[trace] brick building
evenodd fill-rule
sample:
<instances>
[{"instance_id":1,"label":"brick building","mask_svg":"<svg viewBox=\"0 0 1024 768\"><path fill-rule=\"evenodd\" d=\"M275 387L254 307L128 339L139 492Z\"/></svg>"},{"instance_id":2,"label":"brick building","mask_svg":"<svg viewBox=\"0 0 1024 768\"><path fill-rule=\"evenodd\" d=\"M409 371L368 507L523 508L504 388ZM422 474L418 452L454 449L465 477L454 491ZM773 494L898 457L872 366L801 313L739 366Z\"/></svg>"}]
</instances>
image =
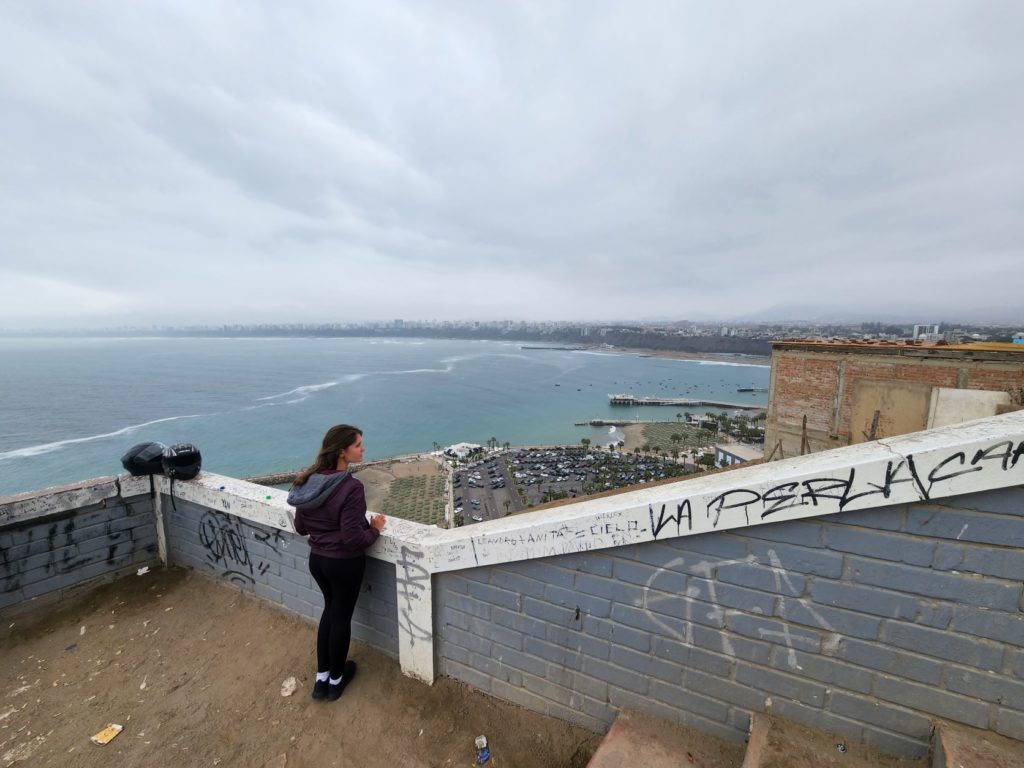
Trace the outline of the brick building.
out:
<instances>
[{"instance_id":1,"label":"brick building","mask_svg":"<svg viewBox=\"0 0 1024 768\"><path fill-rule=\"evenodd\" d=\"M880 342L795 340L774 342L765 446L768 461L994 415L1020 406L1024 385L1024 349L1022 345L987 343L958 345Z\"/></svg>"}]
</instances>

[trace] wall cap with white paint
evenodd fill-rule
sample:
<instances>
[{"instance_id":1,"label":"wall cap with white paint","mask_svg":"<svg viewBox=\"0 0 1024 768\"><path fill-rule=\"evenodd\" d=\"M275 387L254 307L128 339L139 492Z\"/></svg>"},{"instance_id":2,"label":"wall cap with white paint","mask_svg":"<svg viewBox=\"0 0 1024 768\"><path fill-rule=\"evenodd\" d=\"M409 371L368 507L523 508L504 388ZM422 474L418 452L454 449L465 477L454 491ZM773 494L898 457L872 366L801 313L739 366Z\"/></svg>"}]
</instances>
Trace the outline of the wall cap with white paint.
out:
<instances>
[{"instance_id":1,"label":"wall cap with white paint","mask_svg":"<svg viewBox=\"0 0 1024 768\"><path fill-rule=\"evenodd\" d=\"M133 477L129 475L101 477L0 498L0 527L21 523L70 511L118 497L127 498L150 493L150 482L148 477Z\"/></svg>"}]
</instances>

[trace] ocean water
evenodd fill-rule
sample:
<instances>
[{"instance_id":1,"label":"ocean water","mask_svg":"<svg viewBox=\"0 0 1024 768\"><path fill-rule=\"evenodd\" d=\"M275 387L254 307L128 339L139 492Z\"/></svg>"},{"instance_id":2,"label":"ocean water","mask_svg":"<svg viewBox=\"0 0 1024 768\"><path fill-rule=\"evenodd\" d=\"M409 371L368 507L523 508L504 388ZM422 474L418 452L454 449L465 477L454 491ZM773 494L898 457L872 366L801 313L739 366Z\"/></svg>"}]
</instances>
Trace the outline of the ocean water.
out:
<instances>
[{"instance_id":1,"label":"ocean water","mask_svg":"<svg viewBox=\"0 0 1024 768\"><path fill-rule=\"evenodd\" d=\"M120 455L141 441L194 442L202 452L204 469L239 477L296 469L311 463L326 427L345 421L363 428L368 460L465 441L483 443L491 436L514 445L574 443L585 437L602 444L620 436L610 428L578 427L573 424L595 418L672 420L680 409L669 407L626 408L609 406L607 394L617 392L766 404L767 393L737 393L737 387L767 387L769 367L743 362L680 361L625 353L522 349L519 342L351 339L118 338L0 339L0 496L120 472Z\"/></svg>"}]
</instances>

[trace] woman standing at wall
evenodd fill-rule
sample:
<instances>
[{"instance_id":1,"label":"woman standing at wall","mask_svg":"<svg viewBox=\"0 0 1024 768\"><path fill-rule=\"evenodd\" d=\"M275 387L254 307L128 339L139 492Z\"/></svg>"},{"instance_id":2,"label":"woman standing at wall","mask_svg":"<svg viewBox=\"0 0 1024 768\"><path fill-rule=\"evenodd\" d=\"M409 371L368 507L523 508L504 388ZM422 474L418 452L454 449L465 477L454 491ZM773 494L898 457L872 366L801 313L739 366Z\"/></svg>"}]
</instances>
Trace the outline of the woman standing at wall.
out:
<instances>
[{"instance_id":1,"label":"woman standing at wall","mask_svg":"<svg viewBox=\"0 0 1024 768\"><path fill-rule=\"evenodd\" d=\"M361 429L345 424L331 427L323 438L322 445L314 463L298 474L288 496L288 503L296 508L294 524L298 534L309 536L309 570L324 596L324 608L317 632L317 672L312 694L313 699L337 700L356 673L356 663L347 659L351 636L351 621L365 569L365 550L376 541L385 525L385 516L377 514L367 521L365 495L362 483L349 472L349 467L362 461L364 450Z\"/></svg>"}]
</instances>

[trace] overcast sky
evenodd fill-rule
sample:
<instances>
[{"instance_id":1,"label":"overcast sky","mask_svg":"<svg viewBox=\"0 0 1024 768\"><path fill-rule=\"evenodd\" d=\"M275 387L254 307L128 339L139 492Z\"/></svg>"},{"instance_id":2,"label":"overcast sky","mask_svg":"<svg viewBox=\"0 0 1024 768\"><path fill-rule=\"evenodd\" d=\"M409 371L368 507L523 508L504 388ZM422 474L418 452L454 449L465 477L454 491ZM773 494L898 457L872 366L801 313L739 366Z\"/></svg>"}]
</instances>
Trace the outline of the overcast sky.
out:
<instances>
[{"instance_id":1,"label":"overcast sky","mask_svg":"<svg viewBox=\"0 0 1024 768\"><path fill-rule=\"evenodd\" d=\"M125 2L7 2L0 4L0 328L103 326L127 324L494 318L536 319L809 317L1024 320L1024 3L1019 0L884 2L390 2Z\"/></svg>"}]
</instances>

